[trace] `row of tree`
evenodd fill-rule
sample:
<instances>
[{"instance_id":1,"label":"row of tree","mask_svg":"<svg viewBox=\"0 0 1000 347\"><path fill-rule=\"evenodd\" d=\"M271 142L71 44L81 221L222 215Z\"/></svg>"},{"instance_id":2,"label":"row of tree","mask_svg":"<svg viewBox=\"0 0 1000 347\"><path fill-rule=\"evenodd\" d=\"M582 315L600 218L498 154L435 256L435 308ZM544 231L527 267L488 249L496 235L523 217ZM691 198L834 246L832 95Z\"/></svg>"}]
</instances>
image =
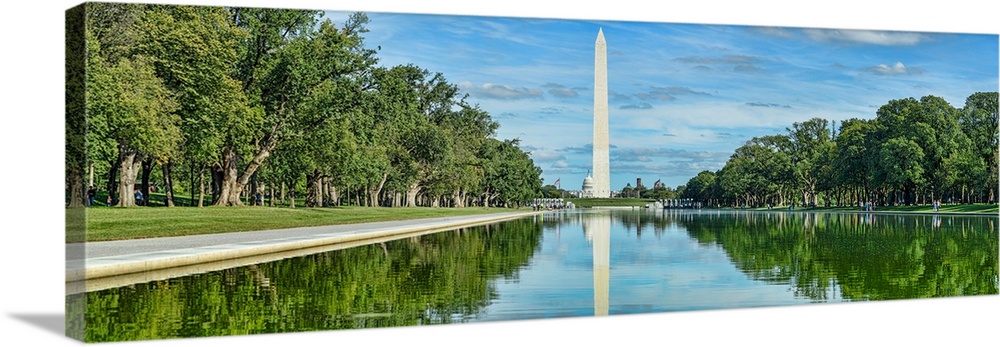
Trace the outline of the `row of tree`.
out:
<instances>
[{"instance_id":1,"label":"row of tree","mask_svg":"<svg viewBox=\"0 0 1000 347\"><path fill-rule=\"evenodd\" d=\"M107 178L103 186L119 206L135 206L134 189L148 197L151 177L156 180L168 206L173 206L175 191L196 196L197 205L242 205L245 199L263 194L295 204L295 192L304 192L307 206L337 205L346 201L366 206L465 206L469 205L504 206L533 198L541 185L540 170L514 140L495 139L498 125L485 110L470 104L443 75L413 66L378 67L377 51L364 46L368 17L356 12L339 27L316 11L276 9L89 3L67 12L67 203L74 207L84 203L87 178L93 187L94 176Z\"/></svg>"},{"instance_id":2,"label":"row of tree","mask_svg":"<svg viewBox=\"0 0 1000 347\"><path fill-rule=\"evenodd\" d=\"M682 197L695 199L710 205L723 206L838 205L871 203L884 206L922 204L934 202L996 203L998 180L998 92L978 92L967 97L964 108L955 108L940 97L930 96L893 100L879 108L874 119L848 119L839 124L818 118L795 124L786 133L753 138L737 149L721 170L702 172L690 179L683 190Z\"/></svg>"}]
</instances>

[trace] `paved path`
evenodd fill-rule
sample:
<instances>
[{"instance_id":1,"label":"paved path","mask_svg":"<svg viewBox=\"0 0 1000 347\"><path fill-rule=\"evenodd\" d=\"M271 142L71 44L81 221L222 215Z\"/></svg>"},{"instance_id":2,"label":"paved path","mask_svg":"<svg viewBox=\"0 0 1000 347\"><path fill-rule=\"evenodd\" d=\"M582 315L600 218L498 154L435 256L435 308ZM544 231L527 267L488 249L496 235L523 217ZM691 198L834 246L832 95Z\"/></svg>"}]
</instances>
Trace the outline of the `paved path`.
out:
<instances>
[{"instance_id":1,"label":"paved path","mask_svg":"<svg viewBox=\"0 0 1000 347\"><path fill-rule=\"evenodd\" d=\"M68 292L76 292L85 285L88 291L93 290L90 281L103 278L148 273L156 271L195 266L196 270L178 270L189 273L204 271L199 265L222 262L226 264L215 267L232 265L232 260L243 259L260 262L262 256L277 254L277 258L287 257L307 249L329 248L333 249L438 231L525 217L538 213L527 211L395 221L284 229L128 240L66 244L67 259L66 278ZM156 278L170 276L163 274ZM78 288L70 291L70 286Z\"/></svg>"}]
</instances>

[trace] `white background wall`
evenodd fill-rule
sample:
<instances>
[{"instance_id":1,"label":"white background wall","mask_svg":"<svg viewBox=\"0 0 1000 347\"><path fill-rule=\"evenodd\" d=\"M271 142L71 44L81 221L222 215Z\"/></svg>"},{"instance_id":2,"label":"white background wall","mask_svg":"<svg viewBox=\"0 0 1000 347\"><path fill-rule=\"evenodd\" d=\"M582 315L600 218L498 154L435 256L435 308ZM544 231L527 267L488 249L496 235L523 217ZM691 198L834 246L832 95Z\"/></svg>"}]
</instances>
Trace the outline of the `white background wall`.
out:
<instances>
[{"instance_id":1,"label":"white background wall","mask_svg":"<svg viewBox=\"0 0 1000 347\"><path fill-rule=\"evenodd\" d=\"M535 346L759 345L820 346L865 345L995 345L1000 296L985 297L798 306L793 307L529 321L443 326L158 341L127 344L131 346L217 346L222 343L252 346L336 345ZM63 309L62 147L63 143L63 11L80 2L14 0L0 11L3 38L0 68L2 131L0 138L0 208L3 257L0 287L4 314L0 315L0 329L5 345L63 346L77 344L51 329L40 327L35 321L60 322ZM169 3L221 5L244 4L248 5L350 10L657 21L900 30L1000 33L996 2L957 0L931 2L852 0L823 2L760 0L756 1L716 0L686 1L682 4L648 5L658 2L627 0L582 3L566 1L511 0L493 1L422 1L417 4L402 0L339 1L296 0L206 1L173 1ZM35 183L44 186L41 192L28 189Z\"/></svg>"}]
</instances>

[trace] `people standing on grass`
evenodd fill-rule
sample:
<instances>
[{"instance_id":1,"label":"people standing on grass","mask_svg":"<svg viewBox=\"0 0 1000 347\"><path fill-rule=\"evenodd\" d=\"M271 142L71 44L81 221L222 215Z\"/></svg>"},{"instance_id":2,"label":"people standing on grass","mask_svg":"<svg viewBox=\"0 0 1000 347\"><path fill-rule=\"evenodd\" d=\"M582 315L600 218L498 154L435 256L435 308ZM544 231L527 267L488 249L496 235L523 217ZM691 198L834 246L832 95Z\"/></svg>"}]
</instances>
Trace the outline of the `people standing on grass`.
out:
<instances>
[{"instance_id":1,"label":"people standing on grass","mask_svg":"<svg viewBox=\"0 0 1000 347\"><path fill-rule=\"evenodd\" d=\"M87 206L90 207L94 205L95 195L96 197L96 191L94 187L90 186L87 191Z\"/></svg>"},{"instance_id":2,"label":"people standing on grass","mask_svg":"<svg viewBox=\"0 0 1000 347\"><path fill-rule=\"evenodd\" d=\"M143 204L143 195L141 191L137 189L135 191L135 204L138 206L142 206Z\"/></svg>"},{"instance_id":3,"label":"people standing on grass","mask_svg":"<svg viewBox=\"0 0 1000 347\"><path fill-rule=\"evenodd\" d=\"M109 194L107 195L106 202L107 207L111 207L113 204L113 200L111 195L109 191Z\"/></svg>"}]
</instances>

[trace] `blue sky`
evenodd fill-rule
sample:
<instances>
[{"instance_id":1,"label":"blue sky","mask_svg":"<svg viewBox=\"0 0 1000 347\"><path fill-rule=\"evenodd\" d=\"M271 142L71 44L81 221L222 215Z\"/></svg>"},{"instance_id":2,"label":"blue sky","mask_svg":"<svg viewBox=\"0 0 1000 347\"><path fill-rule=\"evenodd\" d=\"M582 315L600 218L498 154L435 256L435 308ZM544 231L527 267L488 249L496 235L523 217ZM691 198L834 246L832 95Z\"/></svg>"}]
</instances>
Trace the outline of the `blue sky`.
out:
<instances>
[{"instance_id":1,"label":"blue sky","mask_svg":"<svg viewBox=\"0 0 1000 347\"><path fill-rule=\"evenodd\" d=\"M873 117L878 107L893 99L937 95L959 108L972 92L998 90L998 40L997 35L692 24L385 13L369 12L371 21L366 41L371 48L379 47L380 65L412 64L443 74L500 123L498 138L518 138L542 171L546 185L560 178L563 189L578 189L591 165L594 42L599 28L603 30L608 44L608 66L612 189L618 190L640 177L648 187L657 179L674 188L702 170L719 170L736 147L755 136L783 133L788 126L815 117L837 120ZM328 11L326 17L339 23L348 14Z\"/></svg>"}]
</instances>

